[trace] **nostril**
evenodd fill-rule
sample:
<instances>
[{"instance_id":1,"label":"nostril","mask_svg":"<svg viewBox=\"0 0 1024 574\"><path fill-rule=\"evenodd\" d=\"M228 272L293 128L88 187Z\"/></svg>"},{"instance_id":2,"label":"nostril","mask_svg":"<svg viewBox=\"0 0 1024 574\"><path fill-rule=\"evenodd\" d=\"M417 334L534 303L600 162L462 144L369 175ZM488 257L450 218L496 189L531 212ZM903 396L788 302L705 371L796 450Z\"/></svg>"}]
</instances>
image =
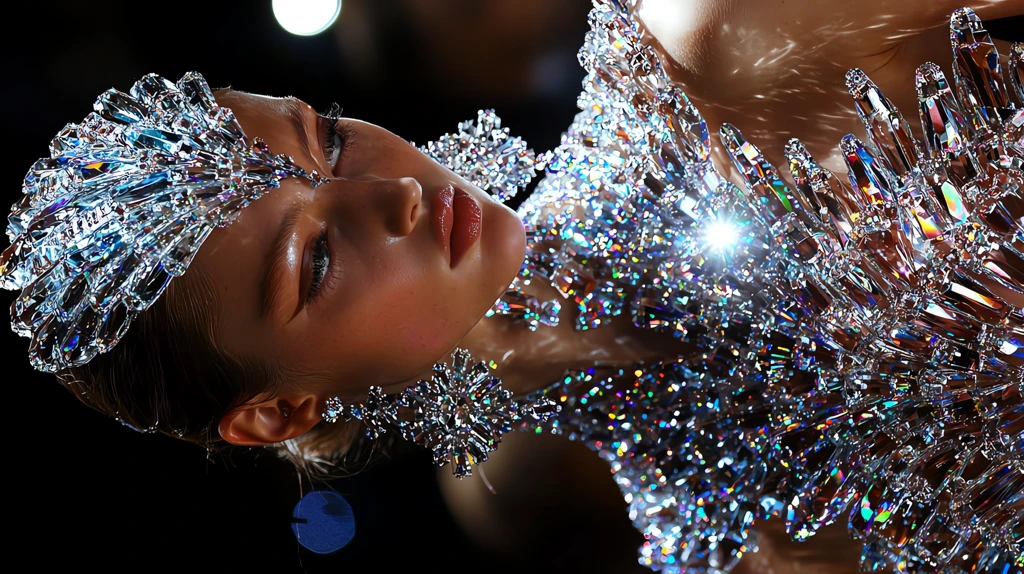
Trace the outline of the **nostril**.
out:
<instances>
[{"instance_id":1,"label":"nostril","mask_svg":"<svg viewBox=\"0 0 1024 574\"><path fill-rule=\"evenodd\" d=\"M416 226L420 213L422 197L422 189L418 180L413 177L403 177L392 181L392 192L393 192L391 213L394 218L395 232L401 235L408 235Z\"/></svg>"},{"instance_id":2,"label":"nostril","mask_svg":"<svg viewBox=\"0 0 1024 574\"><path fill-rule=\"evenodd\" d=\"M420 205L419 203L415 203L411 209L410 222L413 225L415 225L419 217Z\"/></svg>"}]
</instances>

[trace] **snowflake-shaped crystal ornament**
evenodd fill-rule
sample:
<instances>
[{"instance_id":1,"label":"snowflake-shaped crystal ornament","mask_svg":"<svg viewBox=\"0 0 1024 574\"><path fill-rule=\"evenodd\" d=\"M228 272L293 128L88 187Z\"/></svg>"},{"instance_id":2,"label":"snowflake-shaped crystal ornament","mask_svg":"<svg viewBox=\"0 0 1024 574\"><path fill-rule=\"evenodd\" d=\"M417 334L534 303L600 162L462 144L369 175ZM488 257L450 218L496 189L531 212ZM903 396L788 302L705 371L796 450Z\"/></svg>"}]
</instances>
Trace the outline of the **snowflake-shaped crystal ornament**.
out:
<instances>
[{"instance_id":1,"label":"snowflake-shaped crystal ornament","mask_svg":"<svg viewBox=\"0 0 1024 574\"><path fill-rule=\"evenodd\" d=\"M22 291L12 306L12 327L17 334L31 339L28 358L36 369L52 372L83 364L117 344L138 312L144 311L162 294L173 277L182 275L212 229L232 223L240 210L288 177L308 178L316 185L322 181L314 174L307 174L287 157L273 155L259 138L249 141L230 109L218 106L203 76L190 72L175 83L153 74L141 78L127 94L111 88L97 99L92 112L80 124L67 124L50 143L50 157L35 162L23 181L23 198L13 206L6 232L12 243L0 256L0 288Z\"/></svg>"},{"instance_id":2,"label":"snowflake-shaped crystal ornament","mask_svg":"<svg viewBox=\"0 0 1024 574\"><path fill-rule=\"evenodd\" d=\"M539 161L535 153L518 137L510 137L508 128L502 128L500 118L491 110L479 110L476 121L468 120L459 124L457 134L446 134L437 140L420 147L421 151L502 201L514 197L520 189L525 189L538 170L543 168L543 160Z\"/></svg>"},{"instance_id":3,"label":"snowflake-shaped crystal ornament","mask_svg":"<svg viewBox=\"0 0 1024 574\"><path fill-rule=\"evenodd\" d=\"M457 349L453 352L451 365L440 363L434 364L432 376L394 395L384 395L380 387L371 387L366 403L350 405L336 397L328 400L323 415L325 421L333 423L341 418L361 420L367 427L367 435L375 439L389 428L397 430L403 438L430 450L439 467L451 462L454 476L461 478L471 475L473 466L487 460L489 453L496 449L503 435L519 423L544 421L558 412L558 406L550 399L543 397L531 402L513 400L513 393L503 387L484 362L473 363L469 351Z\"/></svg>"}]
</instances>

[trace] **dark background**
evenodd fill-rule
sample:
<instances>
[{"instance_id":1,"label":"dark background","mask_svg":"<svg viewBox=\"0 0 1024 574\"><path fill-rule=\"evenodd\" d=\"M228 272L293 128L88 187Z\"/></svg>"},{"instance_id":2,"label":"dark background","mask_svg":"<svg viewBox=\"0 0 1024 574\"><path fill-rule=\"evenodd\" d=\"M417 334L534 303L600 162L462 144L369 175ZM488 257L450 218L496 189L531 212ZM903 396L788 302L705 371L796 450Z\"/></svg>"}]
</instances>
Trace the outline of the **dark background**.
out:
<instances>
[{"instance_id":1,"label":"dark background","mask_svg":"<svg viewBox=\"0 0 1024 574\"><path fill-rule=\"evenodd\" d=\"M202 72L213 88L229 86L254 93L297 96L321 110L337 100L348 114L383 126L420 144L452 130L480 108L495 108L505 125L539 151L552 148L572 118L583 73L575 58L587 27L588 0L344 0L341 17L332 29L315 37L295 37L277 26L268 0L222 0L158 2L97 0L90 2L21 2L5 13L3 88L0 92L5 140L0 203L16 201L26 168L46 152L46 144L65 123L85 117L97 95L111 86L126 91L137 78L152 71L174 80L190 69ZM8 351L0 379L7 393L4 417L5 523L7 555L44 572L69 567L119 572L250 570L261 572L394 572L432 570L487 572L558 571L608 571L597 566L610 551L597 531L589 543L587 528L564 516L537 516L540 521L566 521L565 536L510 554L496 554L476 545L454 522L440 497L433 468L425 453L399 448L386 460L330 484L353 505L357 537L343 550L325 558L300 549L290 529L290 514L302 491L294 470L271 454L245 450L209 459L200 448L164 437L139 434L85 408L49 376L31 371L24 356L27 341L0 327L0 349ZM619 554L630 562L639 540L629 538ZM989 26L1009 39L1012 22ZM0 305L8 306L14 294L1 292Z\"/></svg>"}]
</instances>

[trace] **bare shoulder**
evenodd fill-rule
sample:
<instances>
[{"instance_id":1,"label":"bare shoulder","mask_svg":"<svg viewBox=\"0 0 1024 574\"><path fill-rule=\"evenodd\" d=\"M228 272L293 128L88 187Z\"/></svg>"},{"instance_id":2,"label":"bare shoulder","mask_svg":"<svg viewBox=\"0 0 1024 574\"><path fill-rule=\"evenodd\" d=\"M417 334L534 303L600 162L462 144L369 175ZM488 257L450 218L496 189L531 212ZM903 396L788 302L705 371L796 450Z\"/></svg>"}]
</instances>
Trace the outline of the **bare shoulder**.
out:
<instances>
[{"instance_id":1,"label":"bare shoulder","mask_svg":"<svg viewBox=\"0 0 1024 574\"><path fill-rule=\"evenodd\" d=\"M862 130L844 86L844 75L849 68L861 68L906 115L915 115L914 69L928 60L940 64L948 73L951 56L948 31L949 15L960 6L971 6L970 0L866 0L859 2L822 2L818 0L642 0L637 9L638 21L652 44L664 54L672 78L683 85L713 128L726 121L735 124L778 165L782 146L790 138L799 137L826 166L842 170L841 164L831 164L828 160L841 136ZM994 0L972 6L983 20L1024 14L1024 0Z\"/></svg>"},{"instance_id":2,"label":"bare shoulder","mask_svg":"<svg viewBox=\"0 0 1024 574\"><path fill-rule=\"evenodd\" d=\"M822 2L818 0L641 0L637 8L638 19L677 64L692 74L711 76L739 75L756 67L771 70L780 68L779 64L838 57L848 61L868 61L931 30L944 28L948 24L950 13L962 6L970 6L983 19L994 19L1024 14L1024 3L1019 0L989 0L973 3L969 0L932 0L928 1L884 0L865 0L858 2Z\"/></svg>"}]
</instances>

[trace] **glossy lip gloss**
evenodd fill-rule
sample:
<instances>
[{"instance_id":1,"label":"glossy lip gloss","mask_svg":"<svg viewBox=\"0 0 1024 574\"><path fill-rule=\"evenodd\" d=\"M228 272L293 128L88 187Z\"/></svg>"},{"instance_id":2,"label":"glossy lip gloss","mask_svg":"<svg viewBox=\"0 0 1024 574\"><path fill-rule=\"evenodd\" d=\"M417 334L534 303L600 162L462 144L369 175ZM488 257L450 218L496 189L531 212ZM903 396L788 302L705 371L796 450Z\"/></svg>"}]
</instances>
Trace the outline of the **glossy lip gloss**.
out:
<instances>
[{"instance_id":1,"label":"glossy lip gloss","mask_svg":"<svg viewBox=\"0 0 1024 574\"><path fill-rule=\"evenodd\" d=\"M454 215L454 222L451 232L450 257L450 264L453 269L459 262L479 239L482 229L482 210L478 202L466 192L454 187L454 199L452 203Z\"/></svg>"},{"instance_id":2,"label":"glossy lip gloss","mask_svg":"<svg viewBox=\"0 0 1024 574\"><path fill-rule=\"evenodd\" d=\"M443 251L446 260L451 267L451 249L450 245L452 232L454 221L454 211L453 204L455 193L454 188L450 185L440 190L432 199L433 217L433 224L436 238Z\"/></svg>"}]
</instances>

